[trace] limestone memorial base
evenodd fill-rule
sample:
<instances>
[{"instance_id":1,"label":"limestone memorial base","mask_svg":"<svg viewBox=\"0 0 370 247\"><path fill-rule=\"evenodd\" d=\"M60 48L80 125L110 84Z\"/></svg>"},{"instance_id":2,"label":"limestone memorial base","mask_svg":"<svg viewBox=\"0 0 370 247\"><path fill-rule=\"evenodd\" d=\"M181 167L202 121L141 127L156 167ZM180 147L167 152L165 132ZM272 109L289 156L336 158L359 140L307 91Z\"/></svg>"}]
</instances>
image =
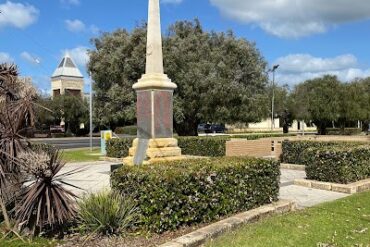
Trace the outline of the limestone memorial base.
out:
<instances>
[{"instance_id":1,"label":"limestone memorial base","mask_svg":"<svg viewBox=\"0 0 370 247\"><path fill-rule=\"evenodd\" d=\"M146 158L142 164L153 164L159 162L165 161L180 160L187 158L181 155L181 150L178 146L178 141L174 138L159 138L155 139L148 139L148 147L146 151ZM126 165L134 165L134 159L138 146L139 140L137 137L133 142L133 146L129 150L129 156L123 159L123 163Z\"/></svg>"}]
</instances>

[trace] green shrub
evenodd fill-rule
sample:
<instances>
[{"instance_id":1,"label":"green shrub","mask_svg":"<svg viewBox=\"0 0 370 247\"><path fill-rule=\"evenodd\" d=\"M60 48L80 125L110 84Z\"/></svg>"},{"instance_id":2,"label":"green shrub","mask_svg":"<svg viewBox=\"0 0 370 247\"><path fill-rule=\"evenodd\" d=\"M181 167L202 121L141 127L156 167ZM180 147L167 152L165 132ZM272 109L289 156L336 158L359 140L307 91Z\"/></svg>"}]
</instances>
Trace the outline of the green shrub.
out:
<instances>
[{"instance_id":1,"label":"green shrub","mask_svg":"<svg viewBox=\"0 0 370 247\"><path fill-rule=\"evenodd\" d=\"M336 141L338 142L308 141L283 141L282 146L282 154L280 158L283 163L300 164L306 163L307 155L304 155L304 151L310 148L319 148L330 147L351 146L355 146L363 144L359 142L342 142Z\"/></svg>"},{"instance_id":2,"label":"green shrub","mask_svg":"<svg viewBox=\"0 0 370 247\"><path fill-rule=\"evenodd\" d=\"M118 193L114 192L103 191L96 194L91 194L83 198L78 204L79 207L78 212L78 220L82 229L86 231L108 235L120 233L134 225L138 215L137 213L137 209L132 199L126 199L129 197L124 197Z\"/></svg>"},{"instance_id":3,"label":"green shrub","mask_svg":"<svg viewBox=\"0 0 370 247\"><path fill-rule=\"evenodd\" d=\"M358 128L347 128L343 129L337 128L330 128L328 129L327 130L327 135L349 135L347 136L354 135L360 135L362 133L362 129Z\"/></svg>"},{"instance_id":4,"label":"green shrub","mask_svg":"<svg viewBox=\"0 0 370 247\"><path fill-rule=\"evenodd\" d=\"M279 191L279 177L280 173L279 162L253 158L224 158L218 158L185 160L158 164L150 166L125 166L113 173L111 178L112 188L126 196L132 196L139 208L140 217L139 226L158 233L200 223L209 222L219 219L224 216L251 209L277 200Z\"/></svg>"},{"instance_id":5,"label":"green shrub","mask_svg":"<svg viewBox=\"0 0 370 247\"><path fill-rule=\"evenodd\" d=\"M281 161L285 163L298 164L303 164L304 162L304 158L303 154L306 149L311 148L315 148L327 146L334 146L338 143L330 142L326 142L306 141L283 141L282 146L282 150Z\"/></svg>"},{"instance_id":6,"label":"green shrub","mask_svg":"<svg viewBox=\"0 0 370 247\"><path fill-rule=\"evenodd\" d=\"M132 147L133 142L134 138L113 138L107 142L106 149L108 158L109 157L116 158L120 158L127 157L129 153L129 148Z\"/></svg>"},{"instance_id":7,"label":"green shrub","mask_svg":"<svg viewBox=\"0 0 370 247\"><path fill-rule=\"evenodd\" d=\"M135 136L137 135L137 126L127 126L123 127L117 127L114 132L117 134L136 135Z\"/></svg>"},{"instance_id":8,"label":"green shrub","mask_svg":"<svg viewBox=\"0 0 370 247\"><path fill-rule=\"evenodd\" d=\"M228 137L178 137L178 144L182 151L182 154L187 155L199 156L220 157L225 156L226 152L226 142L231 139Z\"/></svg>"},{"instance_id":9,"label":"green shrub","mask_svg":"<svg viewBox=\"0 0 370 247\"><path fill-rule=\"evenodd\" d=\"M178 145L182 150L183 155L203 156L214 157L220 157L225 156L226 152L226 142L233 138L242 138L250 140L256 140L262 138L288 136L283 134L265 134L261 135L257 134L253 135L239 135L230 137L230 136L204 137L177 137L178 141ZM107 156L109 157L120 158L128 156L128 151L132 144L134 138L124 138L120 139L111 139L107 144Z\"/></svg>"},{"instance_id":10,"label":"green shrub","mask_svg":"<svg viewBox=\"0 0 370 247\"><path fill-rule=\"evenodd\" d=\"M306 169L307 178L310 179L319 181L346 184L369 178L370 176L370 145L361 146L347 145L349 146L341 145L343 146L338 146L315 148L309 148L304 152Z\"/></svg>"}]
</instances>

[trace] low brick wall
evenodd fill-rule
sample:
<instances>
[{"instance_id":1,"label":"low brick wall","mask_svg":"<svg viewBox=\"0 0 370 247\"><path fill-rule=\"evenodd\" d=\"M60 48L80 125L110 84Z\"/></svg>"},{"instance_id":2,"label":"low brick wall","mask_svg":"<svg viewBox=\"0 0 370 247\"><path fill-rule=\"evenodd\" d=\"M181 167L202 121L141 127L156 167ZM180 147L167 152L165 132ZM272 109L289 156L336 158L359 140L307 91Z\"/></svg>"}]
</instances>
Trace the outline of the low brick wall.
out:
<instances>
[{"instance_id":1,"label":"low brick wall","mask_svg":"<svg viewBox=\"0 0 370 247\"><path fill-rule=\"evenodd\" d=\"M333 141L356 142L370 142L370 136L316 136L309 135L305 136L286 137L266 138L257 140L235 139L226 142L226 156L239 156L262 157L273 157L279 159L282 152L282 143L284 140L299 141L309 140L312 141Z\"/></svg>"},{"instance_id":2,"label":"low brick wall","mask_svg":"<svg viewBox=\"0 0 370 247\"><path fill-rule=\"evenodd\" d=\"M226 143L226 156L241 156L260 157L273 156L276 154L273 150L273 143L275 142L270 139L252 140L242 140L234 139L227 142Z\"/></svg>"}]
</instances>

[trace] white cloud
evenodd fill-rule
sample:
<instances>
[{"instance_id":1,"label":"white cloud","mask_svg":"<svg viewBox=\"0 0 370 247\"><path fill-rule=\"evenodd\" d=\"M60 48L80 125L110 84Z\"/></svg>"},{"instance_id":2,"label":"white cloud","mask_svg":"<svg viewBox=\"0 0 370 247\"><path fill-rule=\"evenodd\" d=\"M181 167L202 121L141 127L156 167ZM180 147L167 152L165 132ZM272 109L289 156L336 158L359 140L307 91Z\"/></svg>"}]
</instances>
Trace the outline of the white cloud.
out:
<instances>
[{"instance_id":1,"label":"white cloud","mask_svg":"<svg viewBox=\"0 0 370 247\"><path fill-rule=\"evenodd\" d=\"M95 35L99 34L100 30L97 26L93 25L90 25L89 29L91 33Z\"/></svg>"},{"instance_id":2,"label":"white cloud","mask_svg":"<svg viewBox=\"0 0 370 247\"><path fill-rule=\"evenodd\" d=\"M3 63L10 63L14 62L13 58L7 53L3 52L0 52L0 64Z\"/></svg>"},{"instance_id":3,"label":"white cloud","mask_svg":"<svg viewBox=\"0 0 370 247\"><path fill-rule=\"evenodd\" d=\"M183 2L183 0L162 0L162 3L167 4L165 3L174 4L179 4Z\"/></svg>"},{"instance_id":4,"label":"white cloud","mask_svg":"<svg viewBox=\"0 0 370 247\"><path fill-rule=\"evenodd\" d=\"M0 11L1 9L0 18L0 28L3 27L9 26L19 28L24 28L36 22L38 18L39 12L40 11L33 6L28 4L16 3L14 3L10 1L8 1L0 5Z\"/></svg>"},{"instance_id":5,"label":"white cloud","mask_svg":"<svg viewBox=\"0 0 370 247\"><path fill-rule=\"evenodd\" d=\"M80 3L80 1L78 0L60 0L61 3L65 5L79 5Z\"/></svg>"},{"instance_id":6,"label":"white cloud","mask_svg":"<svg viewBox=\"0 0 370 247\"><path fill-rule=\"evenodd\" d=\"M328 74L335 75L342 81L350 81L356 78L370 77L370 69L365 69L359 68L357 58L351 54L347 54L331 58L325 58L317 57L307 54L292 54L277 59L274 63L281 65L277 71L277 82L280 84L289 84L291 85Z\"/></svg>"},{"instance_id":7,"label":"white cloud","mask_svg":"<svg viewBox=\"0 0 370 247\"><path fill-rule=\"evenodd\" d=\"M322 72L336 70L340 70L355 66L357 66L357 58L350 54L343 55L332 58L326 58L314 57L308 54L293 54L277 59L275 63L280 65L280 70L284 72L293 73L316 72Z\"/></svg>"},{"instance_id":8,"label":"white cloud","mask_svg":"<svg viewBox=\"0 0 370 247\"><path fill-rule=\"evenodd\" d=\"M67 30L68 30L72 32L78 33L79 32L84 32L86 30L86 26L82 21L77 19L73 20L71 20L67 19L66 21L65 19L65 23Z\"/></svg>"},{"instance_id":9,"label":"white cloud","mask_svg":"<svg viewBox=\"0 0 370 247\"><path fill-rule=\"evenodd\" d=\"M326 32L329 28L338 24L362 20L370 19L370 1L358 0L337 0L333 1L311 0L254 0L209 0L213 5L219 8L222 13L228 17L248 24L256 25L269 33L280 37L293 38L297 38L314 34Z\"/></svg>"},{"instance_id":10,"label":"white cloud","mask_svg":"<svg viewBox=\"0 0 370 247\"><path fill-rule=\"evenodd\" d=\"M63 56L67 51L78 66L81 68L85 68L89 60L88 52L88 48L83 46L79 46L77 47L72 49L68 49L63 51Z\"/></svg>"},{"instance_id":11,"label":"white cloud","mask_svg":"<svg viewBox=\"0 0 370 247\"><path fill-rule=\"evenodd\" d=\"M30 53L23 51L20 55L21 58L27 62L33 65L37 65L41 63L41 59L38 56L30 54Z\"/></svg>"},{"instance_id":12,"label":"white cloud","mask_svg":"<svg viewBox=\"0 0 370 247\"><path fill-rule=\"evenodd\" d=\"M90 32L95 35L99 33L100 29L96 26L95 25L91 25L87 27L85 23L78 19L71 20L67 19L66 21L65 19L65 24L68 31L76 33L86 32Z\"/></svg>"}]
</instances>

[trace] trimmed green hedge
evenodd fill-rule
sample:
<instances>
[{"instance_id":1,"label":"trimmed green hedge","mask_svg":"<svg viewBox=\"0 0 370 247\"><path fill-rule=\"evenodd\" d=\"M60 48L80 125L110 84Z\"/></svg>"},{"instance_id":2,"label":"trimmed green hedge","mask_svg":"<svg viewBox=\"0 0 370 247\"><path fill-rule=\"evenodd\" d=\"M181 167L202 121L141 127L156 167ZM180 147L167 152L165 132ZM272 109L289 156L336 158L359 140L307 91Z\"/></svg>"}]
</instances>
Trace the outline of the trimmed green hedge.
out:
<instances>
[{"instance_id":1,"label":"trimmed green hedge","mask_svg":"<svg viewBox=\"0 0 370 247\"><path fill-rule=\"evenodd\" d=\"M217 157L221 157L225 156L226 152L226 142L233 138L239 138L251 140L256 140L261 138L290 136L295 134L286 135L282 134L264 134L262 135L256 134L252 135L246 135L228 136L206 137L177 137L179 146L182 150L182 154L187 155L200 156ZM128 149L132 146L133 138L124 138L120 139L111 139L107 144L107 156L109 157L120 158L128 156Z\"/></svg>"},{"instance_id":2,"label":"trimmed green hedge","mask_svg":"<svg viewBox=\"0 0 370 247\"><path fill-rule=\"evenodd\" d=\"M129 148L132 147L133 141L136 138L112 138L114 139L109 140L106 145L107 156L109 157L116 158L120 158L127 157L129 153Z\"/></svg>"},{"instance_id":3,"label":"trimmed green hedge","mask_svg":"<svg viewBox=\"0 0 370 247\"><path fill-rule=\"evenodd\" d=\"M346 184L369 178L370 176L370 145L358 146L351 145L347 146L343 145L341 146L336 146L316 148L310 148L304 151L306 170L307 178L313 180L336 183Z\"/></svg>"},{"instance_id":4,"label":"trimmed green hedge","mask_svg":"<svg viewBox=\"0 0 370 247\"><path fill-rule=\"evenodd\" d=\"M113 131L117 134L135 135L137 135L137 126L126 126L124 127L118 127Z\"/></svg>"},{"instance_id":5,"label":"trimmed green hedge","mask_svg":"<svg viewBox=\"0 0 370 247\"><path fill-rule=\"evenodd\" d=\"M178 137L178 146L182 149L182 154L187 155L202 156L217 157L221 157L226 155L226 142L231 139L228 137Z\"/></svg>"},{"instance_id":6,"label":"trimmed green hedge","mask_svg":"<svg viewBox=\"0 0 370 247\"><path fill-rule=\"evenodd\" d=\"M347 136L354 135L360 135L362 133L362 129L358 128L347 128L343 129L337 128L330 128L328 129L327 130L327 135L349 135Z\"/></svg>"},{"instance_id":7,"label":"trimmed green hedge","mask_svg":"<svg viewBox=\"0 0 370 247\"><path fill-rule=\"evenodd\" d=\"M281 161L284 163L299 164L303 164L305 160L305 156L303 154L306 149L311 148L318 148L322 147L335 146L340 144L336 142L328 142L306 141L283 141L282 146L282 150Z\"/></svg>"},{"instance_id":8,"label":"trimmed green hedge","mask_svg":"<svg viewBox=\"0 0 370 247\"><path fill-rule=\"evenodd\" d=\"M111 179L113 189L133 198L139 207L141 218L139 227L159 233L169 230L177 229L182 226L187 226L214 221L224 216L251 209L277 200L279 191L279 179L280 173L279 162L275 161L252 158L224 158L218 158L185 160L158 164L150 166L125 166L112 174Z\"/></svg>"}]
</instances>

